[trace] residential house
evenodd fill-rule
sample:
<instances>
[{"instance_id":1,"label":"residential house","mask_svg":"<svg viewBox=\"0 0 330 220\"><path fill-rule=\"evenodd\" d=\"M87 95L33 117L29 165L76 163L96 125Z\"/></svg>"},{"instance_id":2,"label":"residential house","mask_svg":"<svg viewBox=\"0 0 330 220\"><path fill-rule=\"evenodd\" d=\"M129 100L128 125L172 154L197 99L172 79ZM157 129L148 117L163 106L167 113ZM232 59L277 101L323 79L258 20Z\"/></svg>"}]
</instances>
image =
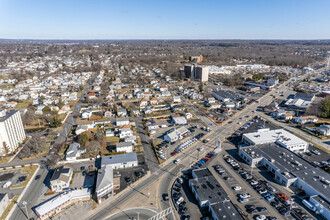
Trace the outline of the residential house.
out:
<instances>
[{"instance_id":1,"label":"residential house","mask_svg":"<svg viewBox=\"0 0 330 220\"><path fill-rule=\"evenodd\" d=\"M71 143L66 151L66 160L69 161L75 161L79 156L80 158L81 154L85 152L85 149L80 147L80 144L75 142Z\"/></svg>"},{"instance_id":2,"label":"residential house","mask_svg":"<svg viewBox=\"0 0 330 220\"><path fill-rule=\"evenodd\" d=\"M181 97L179 96L173 96L173 102L176 103L181 103Z\"/></svg>"},{"instance_id":3,"label":"residential house","mask_svg":"<svg viewBox=\"0 0 330 220\"><path fill-rule=\"evenodd\" d=\"M125 109L118 109L117 112L117 116L122 117L120 116L125 117L127 116L127 110Z\"/></svg>"},{"instance_id":4,"label":"residential house","mask_svg":"<svg viewBox=\"0 0 330 220\"><path fill-rule=\"evenodd\" d=\"M72 173L73 175L72 169L68 167L60 166L55 169L50 181L51 190L54 191L59 192L63 190L63 189L67 189L69 187L71 179L72 179Z\"/></svg>"},{"instance_id":5,"label":"residential house","mask_svg":"<svg viewBox=\"0 0 330 220\"><path fill-rule=\"evenodd\" d=\"M124 142L129 142L133 144L136 144L136 140L137 140L136 136L127 136L124 138Z\"/></svg>"},{"instance_id":6,"label":"residential house","mask_svg":"<svg viewBox=\"0 0 330 220\"><path fill-rule=\"evenodd\" d=\"M318 132L324 136L330 136L330 125L322 125L316 128L316 129Z\"/></svg>"},{"instance_id":7,"label":"residential house","mask_svg":"<svg viewBox=\"0 0 330 220\"><path fill-rule=\"evenodd\" d=\"M313 115L307 115L305 116L296 117L295 119L295 122L302 125L303 124L310 123L314 123L318 121L318 117Z\"/></svg>"},{"instance_id":8,"label":"residential house","mask_svg":"<svg viewBox=\"0 0 330 220\"><path fill-rule=\"evenodd\" d=\"M118 142L120 143L116 143L116 152L122 152L129 153L133 152L133 147L132 142Z\"/></svg>"},{"instance_id":9,"label":"residential house","mask_svg":"<svg viewBox=\"0 0 330 220\"><path fill-rule=\"evenodd\" d=\"M158 105L158 99L155 97L154 97L149 100L151 101L149 101L151 105Z\"/></svg>"},{"instance_id":10,"label":"residential house","mask_svg":"<svg viewBox=\"0 0 330 220\"><path fill-rule=\"evenodd\" d=\"M169 133L164 136L164 140L170 143L171 142L175 142L175 141L183 139L185 135L186 135L190 132L189 131L186 127L183 126Z\"/></svg>"},{"instance_id":11,"label":"residential house","mask_svg":"<svg viewBox=\"0 0 330 220\"><path fill-rule=\"evenodd\" d=\"M131 129L129 128L123 128L119 129L119 137L122 138L123 138L127 136L133 136L133 133Z\"/></svg>"},{"instance_id":12,"label":"residential house","mask_svg":"<svg viewBox=\"0 0 330 220\"><path fill-rule=\"evenodd\" d=\"M46 107L43 105L39 105L36 110L35 113L35 114L40 115L44 114L43 113L43 109Z\"/></svg>"},{"instance_id":13,"label":"residential house","mask_svg":"<svg viewBox=\"0 0 330 220\"><path fill-rule=\"evenodd\" d=\"M81 114L81 118L84 119L88 119L92 116L92 112L90 111L85 111Z\"/></svg>"},{"instance_id":14,"label":"residential house","mask_svg":"<svg viewBox=\"0 0 330 220\"><path fill-rule=\"evenodd\" d=\"M131 112L134 116L139 116L140 114L140 109L138 108L133 108L132 107Z\"/></svg>"},{"instance_id":15,"label":"residential house","mask_svg":"<svg viewBox=\"0 0 330 220\"><path fill-rule=\"evenodd\" d=\"M89 130L90 129L94 128L94 124L92 123L90 124L82 124L78 125L75 131L76 135L78 135Z\"/></svg>"},{"instance_id":16,"label":"residential house","mask_svg":"<svg viewBox=\"0 0 330 220\"><path fill-rule=\"evenodd\" d=\"M146 107L148 105L148 101L144 98L142 98L141 100L140 98L139 104L140 108Z\"/></svg>"},{"instance_id":17,"label":"residential house","mask_svg":"<svg viewBox=\"0 0 330 220\"><path fill-rule=\"evenodd\" d=\"M128 118L117 118L116 121L116 126L118 126L129 125L130 123Z\"/></svg>"},{"instance_id":18,"label":"residential house","mask_svg":"<svg viewBox=\"0 0 330 220\"><path fill-rule=\"evenodd\" d=\"M64 114L70 111L70 107L67 103L66 105L62 105L64 106L58 111L58 114Z\"/></svg>"}]
</instances>

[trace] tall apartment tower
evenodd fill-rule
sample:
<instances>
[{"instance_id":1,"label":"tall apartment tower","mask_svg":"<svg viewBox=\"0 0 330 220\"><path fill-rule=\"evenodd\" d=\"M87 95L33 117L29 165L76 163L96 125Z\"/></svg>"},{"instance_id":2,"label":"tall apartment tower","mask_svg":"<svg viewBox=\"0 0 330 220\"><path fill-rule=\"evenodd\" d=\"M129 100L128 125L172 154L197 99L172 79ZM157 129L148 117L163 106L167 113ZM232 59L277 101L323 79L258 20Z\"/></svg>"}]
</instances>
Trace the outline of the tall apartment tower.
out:
<instances>
[{"instance_id":1,"label":"tall apartment tower","mask_svg":"<svg viewBox=\"0 0 330 220\"><path fill-rule=\"evenodd\" d=\"M184 66L184 70L186 78L196 79L195 78L195 65L188 64Z\"/></svg>"},{"instance_id":2,"label":"tall apartment tower","mask_svg":"<svg viewBox=\"0 0 330 220\"><path fill-rule=\"evenodd\" d=\"M11 153L15 151L19 144L23 142L26 137L21 117L19 111L15 110L5 111L7 110L0 110L0 156L4 156Z\"/></svg>"},{"instance_id":3,"label":"tall apartment tower","mask_svg":"<svg viewBox=\"0 0 330 220\"><path fill-rule=\"evenodd\" d=\"M202 82L206 82L208 81L208 77L209 71L208 67L197 66L196 69L196 79L201 81Z\"/></svg>"}]
</instances>

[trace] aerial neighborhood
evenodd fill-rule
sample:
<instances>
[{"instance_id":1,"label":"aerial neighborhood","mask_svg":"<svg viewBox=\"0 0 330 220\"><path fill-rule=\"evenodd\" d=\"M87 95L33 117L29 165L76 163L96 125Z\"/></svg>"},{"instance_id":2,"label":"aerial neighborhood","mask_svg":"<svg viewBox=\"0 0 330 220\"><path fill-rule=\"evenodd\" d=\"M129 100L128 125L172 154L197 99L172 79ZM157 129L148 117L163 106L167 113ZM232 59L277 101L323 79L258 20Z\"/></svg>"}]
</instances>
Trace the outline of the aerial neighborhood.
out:
<instances>
[{"instance_id":1,"label":"aerial neighborhood","mask_svg":"<svg viewBox=\"0 0 330 220\"><path fill-rule=\"evenodd\" d=\"M154 215L162 215L162 219L209 219L330 219L330 113L329 58L325 59L325 48L318 44L311 50L304 49L306 45L279 47L287 54L304 54L310 60L294 65L296 58L288 56L293 63L285 63L275 60L239 58L222 58L211 48L225 43L203 42L209 45L211 52L203 51L203 45L184 43L148 42L51 42L0 44L0 53L4 58L0 63L0 213L1 219L105 219L109 216L122 216L116 212L128 207L143 216L141 209L150 209ZM168 50L158 46L167 44ZM149 212L147 219L155 219ZM264 44L257 45L264 50ZM140 219L133 216L128 219Z\"/></svg>"}]
</instances>

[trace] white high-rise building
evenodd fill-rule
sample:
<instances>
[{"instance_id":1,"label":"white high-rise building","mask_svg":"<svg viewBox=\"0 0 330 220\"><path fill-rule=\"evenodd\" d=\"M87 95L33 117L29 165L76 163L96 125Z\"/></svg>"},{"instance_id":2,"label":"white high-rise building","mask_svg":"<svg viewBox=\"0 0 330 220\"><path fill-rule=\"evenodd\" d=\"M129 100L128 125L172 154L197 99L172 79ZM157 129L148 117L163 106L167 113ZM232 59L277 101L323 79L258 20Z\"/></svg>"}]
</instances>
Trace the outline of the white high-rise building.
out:
<instances>
[{"instance_id":1,"label":"white high-rise building","mask_svg":"<svg viewBox=\"0 0 330 220\"><path fill-rule=\"evenodd\" d=\"M0 112L0 155L3 156L7 154L12 153L19 145L19 144L23 142L26 137L21 117L19 111L15 110L5 111L7 110L3 110L1 111Z\"/></svg>"},{"instance_id":2,"label":"white high-rise building","mask_svg":"<svg viewBox=\"0 0 330 220\"><path fill-rule=\"evenodd\" d=\"M209 68L204 66L197 66L195 71L196 73L195 79L196 77L196 79L201 81L202 82L207 82L208 80Z\"/></svg>"}]
</instances>

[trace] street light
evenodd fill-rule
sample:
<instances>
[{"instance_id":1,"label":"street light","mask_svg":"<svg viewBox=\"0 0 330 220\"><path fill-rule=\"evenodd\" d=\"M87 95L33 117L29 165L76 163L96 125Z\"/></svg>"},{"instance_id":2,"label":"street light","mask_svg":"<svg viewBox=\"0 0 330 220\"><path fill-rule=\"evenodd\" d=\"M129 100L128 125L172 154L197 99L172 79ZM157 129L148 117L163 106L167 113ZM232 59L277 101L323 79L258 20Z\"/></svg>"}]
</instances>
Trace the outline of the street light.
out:
<instances>
[{"instance_id":1,"label":"street light","mask_svg":"<svg viewBox=\"0 0 330 220\"><path fill-rule=\"evenodd\" d=\"M21 203L25 206L26 216L28 220L30 219L29 216L29 214L27 208L27 203L28 202L24 201Z\"/></svg>"}]
</instances>

